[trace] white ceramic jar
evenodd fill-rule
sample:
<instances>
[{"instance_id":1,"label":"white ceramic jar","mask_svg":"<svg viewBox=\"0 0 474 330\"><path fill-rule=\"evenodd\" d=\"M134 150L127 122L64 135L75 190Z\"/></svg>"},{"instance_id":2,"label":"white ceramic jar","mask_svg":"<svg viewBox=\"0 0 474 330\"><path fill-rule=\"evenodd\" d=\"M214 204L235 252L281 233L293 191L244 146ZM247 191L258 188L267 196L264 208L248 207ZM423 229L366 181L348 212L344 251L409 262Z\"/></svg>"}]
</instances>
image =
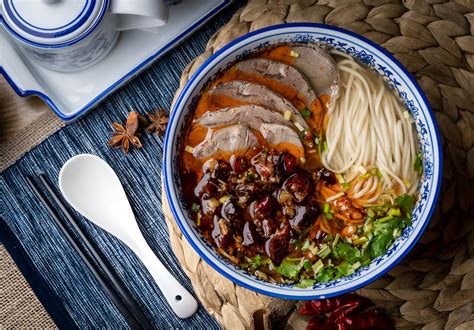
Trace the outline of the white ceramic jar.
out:
<instances>
[{"instance_id":1,"label":"white ceramic jar","mask_svg":"<svg viewBox=\"0 0 474 330\"><path fill-rule=\"evenodd\" d=\"M47 68L55 71L68 72L82 70L95 64L105 57L112 49L118 37L120 30L135 29L147 29L166 24L168 17L168 8L161 0L20 0L1 0L0 21L25 51L26 55Z\"/></svg>"}]
</instances>

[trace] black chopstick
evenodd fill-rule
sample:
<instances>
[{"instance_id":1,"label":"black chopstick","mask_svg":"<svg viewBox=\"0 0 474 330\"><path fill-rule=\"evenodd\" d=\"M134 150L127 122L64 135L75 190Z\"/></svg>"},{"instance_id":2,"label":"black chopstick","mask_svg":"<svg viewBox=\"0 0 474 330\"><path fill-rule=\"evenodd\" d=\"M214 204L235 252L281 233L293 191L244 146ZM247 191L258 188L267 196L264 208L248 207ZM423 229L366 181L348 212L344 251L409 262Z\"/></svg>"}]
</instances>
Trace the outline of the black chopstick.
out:
<instances>
[{"instance_id":1,"label":"black chopstick","mask_svg":"<svg viewBox=\"0 0 474 330\"><path fill-rule=\"evenodd\" d=\"M99 271L95 266L92 260L74 238L71 234L69 230L40 190L32 177L29 176L25 178L32 190L54 220L62 232L91 272L107 295L118 309L132 329L152 328L151 324L132 298L107 265L94 247L84 234L64 205L52 188L44 176L40 176L41 183L45 186L46 190L50 193L54 201L64 214L78 234L95 260L104 270L105 276L101 275Z\"/></svg>"},{"instance_id":2,"label":"black chopstick","mask_svg":"<svg viewBox=\"0 0 474 330\"><path fill-rule=\"evenodd\" d=\"M103 258L101 254L90 241L81 229L76 221L68 210L65 205L46 178L42 173L39 177L41 182L46 188L46 189L74 229L78 234L92 255L95 260L101 267L114 288L119 294L130 311L144 328L152 328L152 326L133 298L130 295L127 290L111 269L108 264Z\"/></svg>"}]
</instances>

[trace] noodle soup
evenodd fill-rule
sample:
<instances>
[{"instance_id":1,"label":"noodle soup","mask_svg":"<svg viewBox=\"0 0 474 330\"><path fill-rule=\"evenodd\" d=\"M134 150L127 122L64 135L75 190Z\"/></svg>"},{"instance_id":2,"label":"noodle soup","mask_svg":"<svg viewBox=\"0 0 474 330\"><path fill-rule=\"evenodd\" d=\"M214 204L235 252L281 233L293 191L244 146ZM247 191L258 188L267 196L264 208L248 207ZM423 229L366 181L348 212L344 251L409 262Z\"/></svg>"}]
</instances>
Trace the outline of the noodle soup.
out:
<instances>
[{"instance_id":1,"label":"noodle soup","mask_svg":"<svg viewBox=\"0 0 474 330\"><path fill-rule=\"evenodd\" d=\"M199 232L220 254L242 269L266 281L281 283L291 283L303 288L351 274L384 253L409 224L422 172L421 159L417 149L412 117L382 80L347 55L326 49L320 45L295 43L272 46L237 62L215 79L201 95L186 132L181 154L181 178L184 196Z\"/></svg>"}]
</instances>

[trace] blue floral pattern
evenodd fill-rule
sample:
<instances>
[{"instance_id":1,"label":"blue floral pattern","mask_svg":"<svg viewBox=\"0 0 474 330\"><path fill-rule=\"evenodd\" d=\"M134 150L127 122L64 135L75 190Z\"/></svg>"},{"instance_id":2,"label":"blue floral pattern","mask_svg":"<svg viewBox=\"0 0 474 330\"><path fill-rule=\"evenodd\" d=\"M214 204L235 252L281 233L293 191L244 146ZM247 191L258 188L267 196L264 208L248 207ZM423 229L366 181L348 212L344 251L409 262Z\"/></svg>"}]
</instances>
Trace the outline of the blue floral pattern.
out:
<instances>
[{"instance_id":1,"label":"blue floral pattern","mask_svg":"<svg viewBox=\"0 0 474 330\"><path fill-rule=\"evenodd\" d=\"M415 104L415 100L409 97L406 91L406 86L398 80L393 68L386 64L377 53L372 53L357 43L318 32L320 33L285 33L283 37L265 37L259 40L251 40L243 46L234 50L216 65L207 73L202 82L196 85L192 93L193 97L183 105L187 110L187 115L180 119L177 132L185 132L190 114L194 109L199 96L203 90L207 89L208 84L237 60L241 60L256 51L274 44L285 42L296 43L318 43L350 55L370 69L379 74L398 95L405 107L414 116L419 146L423 157L424 169L424 174L420 184L420 191L418 201L413 212L412 222L395 241L385 254L375 259L368 265L360 268L354 273L349 276L340 278L327 283L317 283L311 288L315 290L342 286L359 277L367 275L385 262L400 249L406 249L406 241L411 238L415 228L419 228L420 214L427 206L426 204L433 188L432 178L434 171L432 138L436 134L428 130L425 120L422 116L422 112ZM251 278L251 282L265 283L274 287L289 288L303 292L312 289L299 289L288 283L271 284L253 275L249 274L217 253L212 253L213 248L205 239L198 235L202 244L222 263L239 273L244 273ZM179 176L179 160L177 157L173 163L174 173L174 183L177 191L181 191L181 184ZM187 214L188 222L197 231L186 208L186 201L179 195L179 202L181 207ZM184 134L179 133L176 137L177 146L181 146Z\"/></svg>"}]
</instances>

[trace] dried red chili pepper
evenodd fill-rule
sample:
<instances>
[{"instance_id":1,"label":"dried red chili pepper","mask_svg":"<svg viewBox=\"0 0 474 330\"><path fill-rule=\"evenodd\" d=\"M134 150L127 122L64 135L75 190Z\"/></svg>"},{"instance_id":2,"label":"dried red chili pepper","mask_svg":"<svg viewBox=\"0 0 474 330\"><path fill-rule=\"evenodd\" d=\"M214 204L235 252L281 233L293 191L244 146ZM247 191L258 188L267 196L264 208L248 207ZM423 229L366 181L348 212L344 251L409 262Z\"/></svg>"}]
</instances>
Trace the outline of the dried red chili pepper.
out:
<instances>
[{"instance_id":1,"label":"dried red chili pepper","mask_svg":"<svg viewBox=\"0 0 474 330\"><path fill-rule=\"evenodd\" d=\"M304 315L318 315L322 314L329 313L352 301L360 301L364 306L368 306L372 305L370 301L363 297L357 296L353 294L346 294L341 296L319 300L307 301L300 309L300 313Z\"/></svg>"},{"instance_id":2,"label":"dried red chili pepper","mask_svg":"<svg viewBox=\"0 0 474 330\"><path fill-rule=\"evenodd\" d=\"M325 320L320 316L313 316L309 321L306 328L308 330L321 330L325 323Z\"/></svg>"},{"instance_id":3,"label":"dried red chili pepper","mask_svg":"<svg viewBox=\"0 0 474 330\"><path fill-rule=\"evenodd\" d=\"M334 328L337 329L337 325L345 318L351 315L353 315L363 310L365 306L361 300L353 300L342 306L332 312L322 328L322 330L330 330Z\"/></svg>"},{"instance_id":4,"label":"dried red chili pepper","mask_svg":"<svg viewBox=\"0 0 474 330\"><path fill-rule=\"evenodd\" d=\"M384 312L383 308L377 307L359 314L342 318L338 324L340 329L350 330L369 329L379 329L390 330L395 329L393 322Z\"/></svg>"}]
</instances>

